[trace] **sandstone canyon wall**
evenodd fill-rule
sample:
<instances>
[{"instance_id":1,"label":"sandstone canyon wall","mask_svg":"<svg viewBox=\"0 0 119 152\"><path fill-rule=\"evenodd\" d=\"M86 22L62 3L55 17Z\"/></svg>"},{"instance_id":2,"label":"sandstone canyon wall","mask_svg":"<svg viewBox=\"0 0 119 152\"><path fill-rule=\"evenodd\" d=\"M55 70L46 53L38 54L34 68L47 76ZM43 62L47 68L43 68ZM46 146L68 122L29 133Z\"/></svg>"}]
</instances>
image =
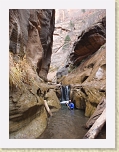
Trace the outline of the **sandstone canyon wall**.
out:
<instances>
[{"instance_id":1,"label":"sandstone canyon wall","mask_svg":"<svg viewBox=\"0 0 119 152\"><path fill-rule=\"evenodd\" d=\"M9 31L10 47L9 47L11 52L19 54L19 56L24 56L25 53L29 53L28 54L27 56L34 66L36 66L38 74L41 77L46 81L47 75L51 60L52 48L53 38L53 34L55 23L55 10L44 10L46 9L40 10L34 10L30 9L32 10L10 10L10 14Z\"/></svg>"},{"instance_id":2,"label":"sandstone canyon wall","mask_svg":"<svg viewBox=\"0 0 119 152\"><path fill-rule=\"evenodd\" d=\"M18 9L10 9L9 12L9 48L10 54L9 52L10 81L9 79L10 86L10 90L9 95L10 99L9 104L9 130L10 134L9 138L37 138L43 132L47 125L47 120L49 116L45 108L44 103L44 97L48 103L49 107L51 106L53 111L59 109L60 105L54 89L49 87L45 82L47 79L47 75L49 68L51 60L52 48L53 38L53 34L55 23L55 10L51 9L39 9L35 10L29 9L31 10L22 9L24 10ZM47 96L50 91L51 96Z\"/></svg>"}]
</instances>

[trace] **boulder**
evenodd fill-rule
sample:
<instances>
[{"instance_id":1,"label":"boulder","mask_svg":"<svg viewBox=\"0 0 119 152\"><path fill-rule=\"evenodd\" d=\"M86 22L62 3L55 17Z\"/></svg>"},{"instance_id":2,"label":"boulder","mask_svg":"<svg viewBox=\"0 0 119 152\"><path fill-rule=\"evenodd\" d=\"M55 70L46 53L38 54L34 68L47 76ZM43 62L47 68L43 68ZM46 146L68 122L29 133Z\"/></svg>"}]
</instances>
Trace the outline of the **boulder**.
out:
<instances>
[{"instance_id":1,"label":"boulder","mask_svg":"<svg viewBox=\"0 0 119 152\"><path fill-rule=\"evenodd\" d=\"M56 111L60 109L61 107L61 105L59 99L58 99L56 94L54 90L55 89L49 89L45 96L46 99L50 109L52 110L50 111Z\"/></svg>"},{"instance_id":2,"label":"boulder","mask_svg":"<svg viewBox=\"0 0 119 152\"><path fill-rule=\"evenodd\" d=\"M34 120L32 117L32 120L29 116L28 120L29 118L29 122L27 122L23 121L22 128L20 129L16 132L11 133L9 137L11 139L35 139L39 137L39 135L41 135L45 129L47 125L47 114L45 109L44 108L44 107L41 108L41 112L40 116L37 112L37 118L36 116ZM19 123L13 123L12 125L17 126L15 127L19 127ZM26 126L25 123L28 123Z\"/></svg>"}]
</instances>

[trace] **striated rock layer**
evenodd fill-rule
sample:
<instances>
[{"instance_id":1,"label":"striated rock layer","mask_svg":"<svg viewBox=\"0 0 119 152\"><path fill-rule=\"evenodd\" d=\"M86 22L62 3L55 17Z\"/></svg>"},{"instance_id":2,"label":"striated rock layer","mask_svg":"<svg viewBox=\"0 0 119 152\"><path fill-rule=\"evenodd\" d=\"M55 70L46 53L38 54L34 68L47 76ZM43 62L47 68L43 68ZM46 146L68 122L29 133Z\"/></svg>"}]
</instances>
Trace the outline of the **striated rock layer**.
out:
<instances>
[{"instance_id":1,"label":"striated rock layer","mask_svg":"<svg viewBox=\"0 0 119 152\"><path fill-rule=\"evenodd\" d=\"M18 10L16 9L8 11L10 15L9 20L9 37L10 47L9 45L10 54L9 52L10 63L9 67L10 71L10 86L9 99L10 97L9 104L9 131L10 133L9 138L15 138L19 139L23 138L30 139L39 137L45 129L47 125L47 122L49 115L46 110L44 104L44 98L47 100L48 104L52 111L58 110L60 107L59 101L56 95L55 86L52 88L45 83L44 80L47 81L47 75L51 59L52 48L53 36L55 16L55 10L49 9L40 10L42 9L36 10ZM50 91L51 96L47 96Z\"/></svg>"},{"instance_id":2,"label":"striated rock layer","mask_svg":"<svg viewBox=\"0 0 119 152\"><path fill-rule=\"evenodd\" d=\"M74 51L70 54L70 58L71 62L73 59L73 64L75 65L79 64L82 60L86 58L98 50L106 41L106 18L104 17L101 21L95 24L87 29L83 31L82 31L81 35L78 36L78 40L75 42L73 48L74 46Z\"/></svg>"}]
</instances>

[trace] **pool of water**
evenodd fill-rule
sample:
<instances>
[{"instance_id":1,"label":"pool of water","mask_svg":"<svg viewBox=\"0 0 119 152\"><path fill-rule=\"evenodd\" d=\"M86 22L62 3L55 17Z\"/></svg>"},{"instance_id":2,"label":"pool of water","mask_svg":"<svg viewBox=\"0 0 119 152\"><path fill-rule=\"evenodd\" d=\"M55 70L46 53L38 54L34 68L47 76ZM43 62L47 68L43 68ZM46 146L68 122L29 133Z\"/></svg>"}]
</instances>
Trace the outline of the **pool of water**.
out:
<instances>
[{"instance_id":1,"label":"pool of water","mask_svg":"<svg viewBox=\"0 0 119 152\"><path fill-rule=\"evenodd\" d=\"M61 108L58 112L54 112L52 117L49 118L48 125L46 129L43 133L38 139L82 139L87 132L88 130L84 128L84 126L89 118L85 117L84 115L84 111L76 109L72 110L69 110L65 104L63 104L62 103ZM104 130L102 135L102 133L97 137L100 138L105 138L105 132Z\"/></svg>"}]
</instances>

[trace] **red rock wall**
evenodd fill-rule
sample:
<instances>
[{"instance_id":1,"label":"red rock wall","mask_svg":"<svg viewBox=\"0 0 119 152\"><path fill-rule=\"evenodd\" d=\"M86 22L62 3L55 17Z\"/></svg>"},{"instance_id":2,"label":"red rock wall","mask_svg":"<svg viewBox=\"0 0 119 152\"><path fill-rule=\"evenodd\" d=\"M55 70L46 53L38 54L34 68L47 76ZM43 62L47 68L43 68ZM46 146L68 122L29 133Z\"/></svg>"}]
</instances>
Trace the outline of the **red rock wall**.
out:
<instances>
[{"instance_id":1,"label":"red rock wall","mask_svg":"<svg viewBox=\"0 0 119 152\"><path fill-rule=\"evenodd\" d=\"M83 31L82 31L81 35L79 35L78 39L74 44L73 49L74 47L74 51L75 52L71 53L70 58L72 62L73 60L74 65L80 64L80 62L95 52L104 44L105 44L106 40L106 17L104 17L104 18L100 20L100 21L89 28Z\"/></svg>"}]
</instances>

